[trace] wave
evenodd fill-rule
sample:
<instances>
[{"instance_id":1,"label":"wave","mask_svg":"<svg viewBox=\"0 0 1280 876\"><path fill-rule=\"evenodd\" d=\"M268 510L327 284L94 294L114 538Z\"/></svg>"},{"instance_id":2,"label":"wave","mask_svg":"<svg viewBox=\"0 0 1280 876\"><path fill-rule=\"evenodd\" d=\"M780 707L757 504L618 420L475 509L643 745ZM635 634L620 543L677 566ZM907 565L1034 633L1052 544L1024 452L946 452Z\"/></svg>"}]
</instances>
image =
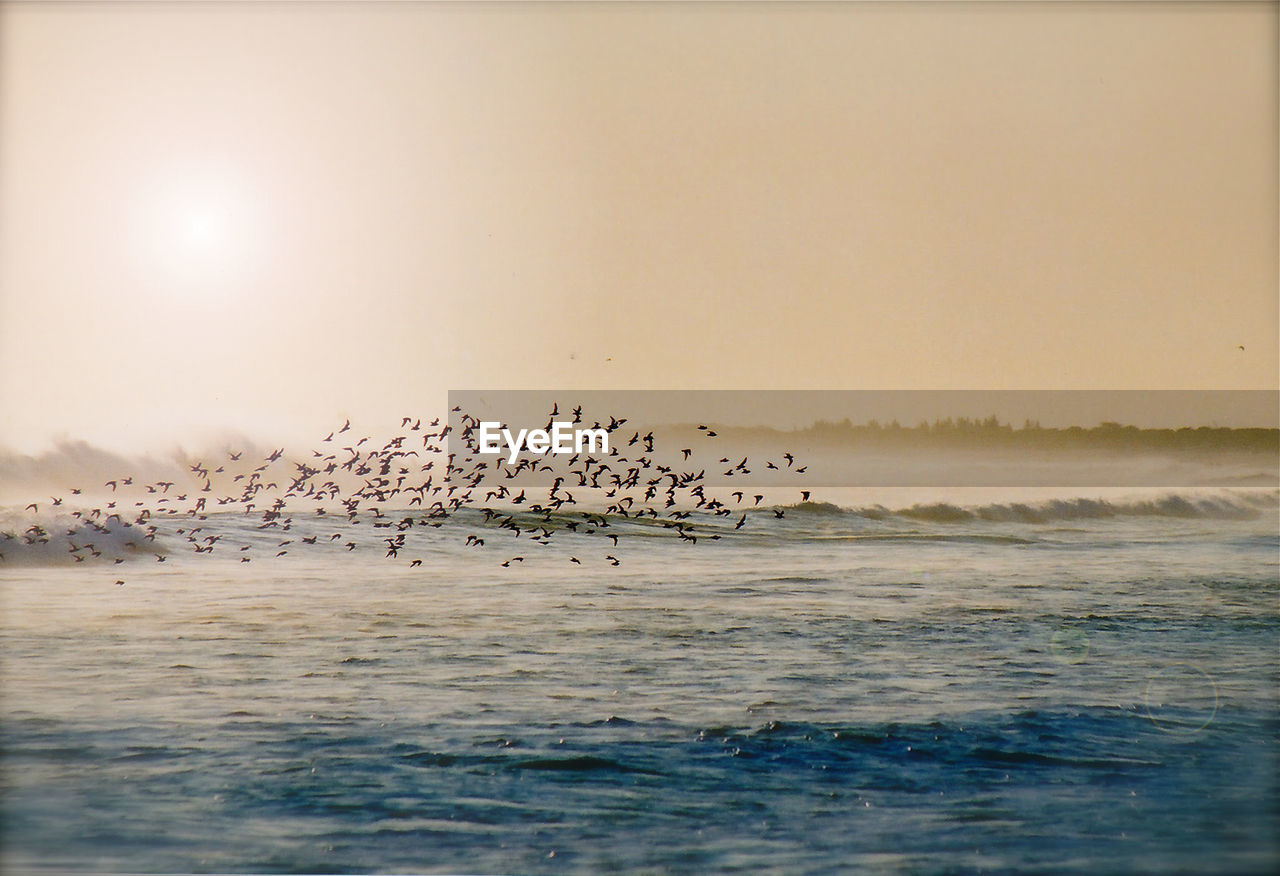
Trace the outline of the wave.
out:
<instances>
[{"instance_id":1,"label":"wave","mask_svg":"<svg viewBox=\"0 0 1280 876\"><path fill-rule=\"evenodd\" d=\"M710 767L707 758L733 772L733 760L754 762L779 770L819 768L831 777L857 778L859 789L921 790L942 769L961 769L1003 775L1010 770L1037 772L1136 774L1169 769L1168 735L1152 722L1141 703L1132 703L1007 712L975 712L948 718L850 724L778 719L756 726L726 725L697 726L670 724L666 719L573 725L596 732L577 734L571 750L560 754L548 740L564 732L556 727L529 726L531 738L514 745L500 739L495 752L414 750L400 754L396 760L411 767L573 774L631 774L668 777L685 769L693 758ZM1269 717L1246 709L1221 713L1222 723L1265 730Z\"/></svg>"},{"instance_id":2,"label":"wave","mask_svg":"<svg viewBox=\"0 0 1280 876\"><path fill-rule=\"evenodd\" d=\"M129 521L130 512L105 509L41 508L34 514L15 508L0 511L0 569L27 566L122 563L137 559L164 562L173 554L212 553L240 562L301 553L346 556L353 546L376 549L376 557L412 551L450 563L459 558L449 545L482 545L510 532L546 545L553 535L560 539L591 537L611 549L627 541L634 546L681 538L693 543L721 543L749 550L780 541L949 541L1019 545L1039 536L1009 526L1080 524L1095 529L1120 520L1187 520L1246 521L1275 516L1280 507L1280 491L1238 488L1206 492L1187 492L1120 499L1077 497L1025 502L958 503L941 501L891 508L881 504L849 508L825 501L733 509L727 517L691 509L677 520L604 511L498 510L466 505L441 518L413 520L413 510L393 510L364 524L339 515L308 516L264 523L241 512L210 509L206 514L166 512Z\"/></svg>"},{"instance_id":3,"label":"wave","mask_svg":"<svg viewBox=\"0 0 1280 876\"><path fill-rule=\"evenodd\" d=\"M1037 523L1146 517L1226 520L1250 520L1280 509L1280 491L1241 490L1207 495L1174 493L1147 499L1110 500L1090 498L1051 499L1033 503L993 503L966 505L943 502L919 504L893 509L880 505L865 507L842 507L826 502L803 502L780 507L792 517L827 518L853 516L872 520L905 519L940 523L985 522Z\"/></svg>"},{"instance_id":4,"label":"wave","mask_svg":"<svg viewBox=\"0 0 1280 876\"><path fill-rule=\"evenodd\" d=\"M34 517L22 517L12 511L0 515L0 559L5 567L34 565L38 566L95 562L121 563L138 557L164 557L167 551L163 543L156 543L154 534L138 526L113 518L103 521L91 520L84 522L70 515L41 515Z\"/></svg>"},{"instance_id":5,"label":"wave","mask_svg":"<svg viewBox=\"0 0 1280 876\"><path fill-rule=\"evenodd\" d=\"M611 758L585 755L581 756L556 758L539 758L519 761L509 765L512 770L524 770L579 773L594 772L635 773L658 775L657 771L625 764Z\"/></svg>"},{"instance_id":6,"label":"wave","mask_svg":"<svg viewBox=\"0 0 1280 876\"><path fill-rule=\"evenodd\" d=\"M750 524L739 533L744 536L762 533L785 534L787 522L886 521L913 521L937 523L1020 523L1029 524L1133 518L1205 519L1210 520L1253 520L1280 509L1280 491L1254 488L1228 488L1210 493L1172 493L1145 498L1107 499L1084 497L1046 499L1034 502L994 502L971 504L947 502L919 503L896 508L883 505L846 506L827 501L807 501L735 509L723 520L701 512L691 522L704 533L735 534L734 523L745 509ZM670 521L594 510L586 515L603 527L626 533L627 537L671 537ZM584 517L583 511L541 513L511 511L512 519L531 527L557 529ZM456 515L465 520L468 514L480 515L483 510L471 508ZM783 512L783 520L775 519L777 511Z\"/></svg>"}]
</instances>

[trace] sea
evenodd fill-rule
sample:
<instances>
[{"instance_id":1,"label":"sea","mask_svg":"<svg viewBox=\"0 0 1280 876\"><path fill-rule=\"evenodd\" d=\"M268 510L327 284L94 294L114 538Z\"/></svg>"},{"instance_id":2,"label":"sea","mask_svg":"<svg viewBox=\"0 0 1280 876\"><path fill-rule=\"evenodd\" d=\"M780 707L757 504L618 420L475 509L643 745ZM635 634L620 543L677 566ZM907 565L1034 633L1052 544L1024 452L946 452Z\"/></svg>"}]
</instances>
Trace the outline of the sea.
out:
<instances>
[{"instance_id":1,"label":"sea","mask_svg":"<svg viewBox=\"0 0 1280 876\"><path fill-rule=\"evenodd\" d=\"M1100 497L1087 490L1028 500L989 496L921 502L887 496L753 505L748 523L695 511L685 520L696 542L654 522L606 514L569 529L566 514L539 525L556 536L530 541L531 519L520 537L474 508L411 529L392 558L395 529L330 516L294 516L286 531L230 510L161 521L154 543L125 552L117 536L102 535L84 563L55 550L22 552L21 530L0 544L1 862L4 872L187 873L1272 873L1280 871L1280 494L1267 488Z\"/></svg>"}]
</instances>

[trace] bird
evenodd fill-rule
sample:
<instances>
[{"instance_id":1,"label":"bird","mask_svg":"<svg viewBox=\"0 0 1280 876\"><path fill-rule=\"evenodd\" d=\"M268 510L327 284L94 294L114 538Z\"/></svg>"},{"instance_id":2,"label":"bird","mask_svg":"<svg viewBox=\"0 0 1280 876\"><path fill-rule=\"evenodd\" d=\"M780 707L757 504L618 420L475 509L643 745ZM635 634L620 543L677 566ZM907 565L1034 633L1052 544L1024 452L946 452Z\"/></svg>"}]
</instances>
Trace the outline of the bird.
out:
<instances>
[{"instance_id":1,"label":"bird","mask_svg":"<svg viewBox=\"0 0 1280 876\"><path fill-rule=\"evenodd\" d=\"M438 416L427 425L420 453L403 446L409 434L422 428L424 417L403 417L400 435L376 437L372 433L341 449L349 456L318 451L286 459L284 447L274 447L252 471L227 472L224 466L186 465L196 480L188 489L163 479L141 484L146 496L135 504L132 520L111 502L100 508L74 510L73 516L96 529L138 525L146 528L141 537L153 542L163 535L165 518L197 522L223 510L238 511L262 529L290 533L297 501L306 502L308 519L324 517L336 509L351 529L326 535L326 542L305 531L295 539L278 540L276 558L300 549L322 550L326 544L341 543L349 553L365 541L359 534L362 527L394 530L386 545L386 558L415 568L425 564L423 557L399 559L413 529L439 529L466 509L482 510L485 527L496 527L543 547L562 537L606 537L616 550L627 536L615 528L620 519L663 520L663 532L691 545L701 538L718 539L719 534L706 532L697 513L728 517L729 507L706 493L706 471L684 467L693 458L693 447L679 448L679 462L662 464L654 431L615 442L603 453L576 453L569 460L522 458L514 465L479 454L475 434L481 421L454 405L452 412L461 417L442 426ZM199 525L176 528L196 554L212 554L222 534L196 539ZM575 484L588 494L604 496L609 504L601 514L563 487ZM613 413L595 419L594 427L613 435L630 419ZM726 476L741 477L751 474L748 456L733 464L725 455ZM484 547L483 529L464 534L467 547ZM103 482L115 492L134 483L131 475ZM321 445L352 429L350 417L339 428L328 432ZM72 552L83 563L103 552L81 547ZM574 423L585 422L583 405L571 406ZM249 562L250 544L239 544L239 562ZM547 471L549 487L525 480ZM226 459L238 461L245 450L226 450ZM522 554L502 561L503 568L526 559ZM622 564L620 557L611 553L604 557L614 567ZM27 532L29 542L48 538L41 532ZM780 455L791 468L797 460L789 451ZM698 429L711 438L717 433L705 423ZM741 513L734 529L745 527L748 514ZM731 494L740 505L746 492L738 489ZM562 410L557 400L551 408L553 419ZM26 510L39 513L39 503L33 501ZM754 495L753 506L760 506L764 495ZM779 466L766 459L764 466L775 471ZM495 510L508 503L519 510ZM582 567L579 555L569 561ZM156 552L157 563L168 557ZM411 513L392 514L407 507Z\"/></svg>"}]
</instances>

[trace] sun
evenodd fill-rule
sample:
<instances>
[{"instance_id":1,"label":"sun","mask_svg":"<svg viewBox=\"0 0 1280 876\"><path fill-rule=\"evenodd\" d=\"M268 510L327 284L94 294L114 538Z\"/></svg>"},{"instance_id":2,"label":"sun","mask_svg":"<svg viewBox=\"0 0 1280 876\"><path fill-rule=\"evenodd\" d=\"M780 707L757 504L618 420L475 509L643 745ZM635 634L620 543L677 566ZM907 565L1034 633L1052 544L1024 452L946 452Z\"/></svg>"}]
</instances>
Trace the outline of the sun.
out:
<instances>
[{"instance_id":1,"label":"sun","mask_svg":"<svg viewBox=\"0 0 1280 876\"><path fill-rule=\"evenodd\" d=\"M224 204L202 200L192 202L181 209L176 217L174 245L182 251L185 257L195 259L214 258L227 252L234 241L234 230L230 212Z\"/></svg>"},{"instance_id":2,"label":"sun","mask_svg":"<svg viewBox=\"0 0 1280 876\"><path fill-rule=\"evenodd\" d=\"M250 266L260 231L260 212L249 188L244 181L225 171L204 168L171 173L154 180L146 198L141 230L148 271L164 289L178 291L209 288L241 279Z\"/></svg>"}]
</instances>

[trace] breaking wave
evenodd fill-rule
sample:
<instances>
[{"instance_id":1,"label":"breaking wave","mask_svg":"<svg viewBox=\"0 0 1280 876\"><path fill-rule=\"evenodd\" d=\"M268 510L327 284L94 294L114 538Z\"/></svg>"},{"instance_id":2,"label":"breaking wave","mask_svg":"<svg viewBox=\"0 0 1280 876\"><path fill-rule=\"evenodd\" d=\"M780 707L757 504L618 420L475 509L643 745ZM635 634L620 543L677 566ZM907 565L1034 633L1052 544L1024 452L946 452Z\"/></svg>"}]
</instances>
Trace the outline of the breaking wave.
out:
<instances>
[{"instance_id":1,"label":"breaking wave","mask_svg":"<svg viewBox=\"0 0 1280 876\"><path fill-rule=\"evenodd\" d=\"M919 504L893 509L880 505L856 508L846 508L827 502L804 502L785 507L788 514L818 518L828 518L849 515L876 520L899 518L940 523L955 523L979 521L1029 523L1147 517L1228 520L1250 520L1280 510L1280 490L1235 490L1210 494L1169 494L1143 499L1111 500L1084 497L1046 500L1032 503L993 503L966 505L943 502Z\"/></svg>"}]
</instances>

